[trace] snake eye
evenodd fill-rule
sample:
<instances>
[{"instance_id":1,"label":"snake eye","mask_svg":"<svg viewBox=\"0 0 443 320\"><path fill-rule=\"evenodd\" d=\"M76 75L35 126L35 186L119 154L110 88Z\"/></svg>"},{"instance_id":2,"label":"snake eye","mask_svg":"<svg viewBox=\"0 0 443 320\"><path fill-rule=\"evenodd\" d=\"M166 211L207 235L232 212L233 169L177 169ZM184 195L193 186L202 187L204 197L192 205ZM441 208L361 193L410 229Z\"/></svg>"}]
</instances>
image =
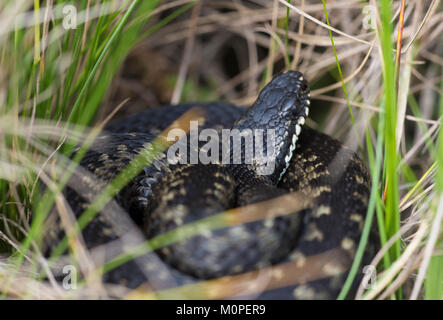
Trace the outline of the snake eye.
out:
<instances>
[{"instance_id":1,"label":"snake eye","mask_svg":"<svg viewBox=\"0 0 443 320\"><path fill-rule=\"evenodd\" d=\"M283 101L282 106L282 110L286 112L290 111L292 115L296 110L298 108L294 108L294 104L298 101L292 97L290 97Z\"/></svg>"}]
</instances>

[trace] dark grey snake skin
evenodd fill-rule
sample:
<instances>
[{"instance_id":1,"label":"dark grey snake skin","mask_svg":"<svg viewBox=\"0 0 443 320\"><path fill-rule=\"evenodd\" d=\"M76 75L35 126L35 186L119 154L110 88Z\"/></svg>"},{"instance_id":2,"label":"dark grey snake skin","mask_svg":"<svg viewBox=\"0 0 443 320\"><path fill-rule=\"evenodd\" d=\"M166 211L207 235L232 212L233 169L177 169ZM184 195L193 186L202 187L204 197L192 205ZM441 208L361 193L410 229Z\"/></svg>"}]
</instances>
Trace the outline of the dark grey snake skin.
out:
<instances>
[{"instance_id":1,"label":"dark grey snake skin","mask_svg":"<svg viewBox=\"0 0 443 320\"><path fill-rule=\"evenodd\" d=\"M309 199L302 210L295 210L290 214L204 232L199 235L133 259L104 274L105 283L121 284L129 288L144 288L149 283L149 290L162 290L205 280L237 275L256 270L269 270L271 275L266 286L241 293L214 295L223 298L238 295L249 298L272 299L336 299L351 263L361 234L369 196L369 177L364 165L356 154L331 137L305 127L299 134L297 126L303 126L309 105L309 91L301 73L289 72L274 79L262 92L252 109L221 103L191 103L153 108L111 124L96 141L80 163L92 176L73 175L71 186L64 191L77 218L85 210L90 200L160 133L192 107L204 112L204 120L198 129L240 127L277 128L278 136L285 137L280 143L283 147L277 157L277 173L265 179L254 174L255 168L250 166L196 165L170 165L163 152L115 197L116 202L107 205L81 232L87 248L93 249L112 242L112 249L104 249L104 256L108 259L142 242L191 222L208 217L227 209L252 204L296 192L300 199ZM49 248L54 247L54 240L64 236L60 221L52 217L55 226L48 235ZM123 219L122 210L128 212L134 229L124 227L128 220ZM285 151L296 140L296 147L294 153ZM280 205L274 203L269 212L278 211ZM132 229L140 236L131 238Z\"/></svg>"}]
</instances>

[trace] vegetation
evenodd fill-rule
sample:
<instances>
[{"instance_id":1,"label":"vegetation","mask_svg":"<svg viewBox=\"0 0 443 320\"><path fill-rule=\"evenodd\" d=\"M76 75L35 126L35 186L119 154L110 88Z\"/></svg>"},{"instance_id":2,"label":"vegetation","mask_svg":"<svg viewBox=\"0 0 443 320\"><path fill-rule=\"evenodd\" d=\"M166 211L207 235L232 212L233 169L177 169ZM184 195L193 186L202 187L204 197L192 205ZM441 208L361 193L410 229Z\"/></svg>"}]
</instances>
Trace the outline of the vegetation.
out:
<instances>
[{"instance_id":1,"label":"vegetation","mask_svg":"<svg viewBox=\"0 0 443 320\"><path fill-rule=\"evenodd\" d=\"M370 264L377 266L376 282L369 287L361 285L355 297L359 299L443 299L443 136L440 126L443 109L443 12L438 0L310 1L269 0L204 2L195 0L151 1L123 0L83 1L45 0L4 0L0 5L0 290L4 297L35 298L81 298L102 296L103 292L97 289L97 273L105 272L138 255L200 231L194 226L186 226L175 232L153 239L127 254L101 265L91 264L87 250L76 239L76 233L143 167L137 159L99 196L76 223L68 225L69 237L49 260L40 250L42 236L47 232L44 220L53 208L63 217L70 217L70 211L61 191L92 141L106 122L115 117L160 104L202 100L223 100L246 105L252 103L261 87L278 71L292 69L302 71L311 84L312 109L307 124L337 138L356 150L369 166L372 186L364 232L352 270L339 298L346 297L350 285L358 271L372 221L377 224L382 248ZM50 265L66 258L79 266L85 276L79 283L79 290L65 291L55 280ZM208 221L196 222L201 226L215 228L226 225L226 214L222 213ZM185 288L190 298L205 298L197 295L218 283L208 282L197 288ZM173 297L175 291L156 296L122 290L122 297ZM83 148L71 159L73 147L81 142ZM68 258L60 255L68 245L71 253ZM156 141L154 151L166 147Z\"/></svg>"}]
</instances>

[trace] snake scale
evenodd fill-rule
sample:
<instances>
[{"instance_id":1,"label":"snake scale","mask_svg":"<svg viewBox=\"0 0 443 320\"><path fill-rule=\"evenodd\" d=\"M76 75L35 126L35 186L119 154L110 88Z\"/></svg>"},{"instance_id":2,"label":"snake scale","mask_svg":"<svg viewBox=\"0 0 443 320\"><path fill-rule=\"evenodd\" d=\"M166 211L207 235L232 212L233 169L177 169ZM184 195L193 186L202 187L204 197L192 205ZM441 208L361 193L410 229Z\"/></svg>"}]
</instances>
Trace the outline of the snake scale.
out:
<instances>
[{"instance_id":1,"label":"snake scale","mask_svg":"<svg viewBox=\"0 0 443 320\"><path fill-rule=\"evenodd\" d=\"M213 129L220 133L223 128L251 134L247 129L275 130L273 139L265 138L265 151L273 151L271 158L256 154L256 135L251 140L241 139L239 161L234 161L233 137L224 152L229 162L214 161L208 164L173 163L169 162L169 149L161 152L92 219L82 231L80 239L92 253L106 261L145 241L180 227L230 209L264 203L271 203L264 217L231 226L204 230L197 235L162 247L129 260L103 275L104 284L121 284L128 288L139 288L149 284L149 289L161 290L221 277L237 281L236 275L253 274L259 270L269 270L264 286L255 291L250 288L237 296L264 299L333 299L337 297L354 257L363 226L369 194L369 177L364 165L354 152L329 136L304 126L310 104L309 87L302 74L296 71L289 71L275 77L262 91L252 107L247 108L219 102L190 103L152 108L110 124L96 140L84 157L64 192L75 218L79 218L92 199L138 155L149 149L150 143L176 120L191 110L200 110L204 116L199 121L198 130ZM64 235L63 226L67 224L56 215L51 215L47 223L53 223L46 241L50 250ZM299 202L305 204L283 215L276 214L283 202L271 200L297 193ZM184 136L176 142L190 148L183 154L176 150L172 153L180 159L189 159L192 149L201 150L208 140L193 145ZM263 174L264 166L271 164L274 171ZM253 162L245 160L249 151L254 155ZM256 212L264 208L256 205Z\"/></svg>"}]
</instances>

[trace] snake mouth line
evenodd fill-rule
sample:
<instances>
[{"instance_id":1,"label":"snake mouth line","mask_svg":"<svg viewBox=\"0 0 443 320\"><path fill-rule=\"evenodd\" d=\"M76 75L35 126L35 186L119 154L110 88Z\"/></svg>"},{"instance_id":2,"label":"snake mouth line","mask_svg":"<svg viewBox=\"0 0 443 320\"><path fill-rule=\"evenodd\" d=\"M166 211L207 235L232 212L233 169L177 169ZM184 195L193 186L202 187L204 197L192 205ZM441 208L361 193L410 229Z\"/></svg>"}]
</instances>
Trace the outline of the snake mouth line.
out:
<instances>
[{"instance_id":1,"label":"snake mouth line","mask_svg":"<svg viewBox=\"0 0 443 320\"><path fill-rule=\"evenodd\" d=\"M293 155L293 151L295 150L297 139L298 141L298 136L300 133L301 129L300 125L297 124L295 127L296 128L295 132L292 137L291 145L290 145L288 153L285 158L285 166L281 173L280 172L279 180L281 180L281 179L287 170L288 168Z\"/></svg>"},{"instance_id":2,"label":"snake mouth line","mask_svg":"<svg viewBox=\"0 0 443 320\"><path fill-rule=\"evenodd\" d=\"M296 147L296 143L301 132L302 128L302 127L305 123L305 120L309 113L309 108L308 106L310 105L309 94L307 96L308 98L303 102L307 105L304 110L304 116L300 116L295 126L295 130L292 136L291 143L289 147L288 152L284 159L285 161L285 165L281 173L280 172L279 180L282 180L281 179L287 170L290 164L291 158L292 160L293 153Z\"/></svg>"}]
</instances>

